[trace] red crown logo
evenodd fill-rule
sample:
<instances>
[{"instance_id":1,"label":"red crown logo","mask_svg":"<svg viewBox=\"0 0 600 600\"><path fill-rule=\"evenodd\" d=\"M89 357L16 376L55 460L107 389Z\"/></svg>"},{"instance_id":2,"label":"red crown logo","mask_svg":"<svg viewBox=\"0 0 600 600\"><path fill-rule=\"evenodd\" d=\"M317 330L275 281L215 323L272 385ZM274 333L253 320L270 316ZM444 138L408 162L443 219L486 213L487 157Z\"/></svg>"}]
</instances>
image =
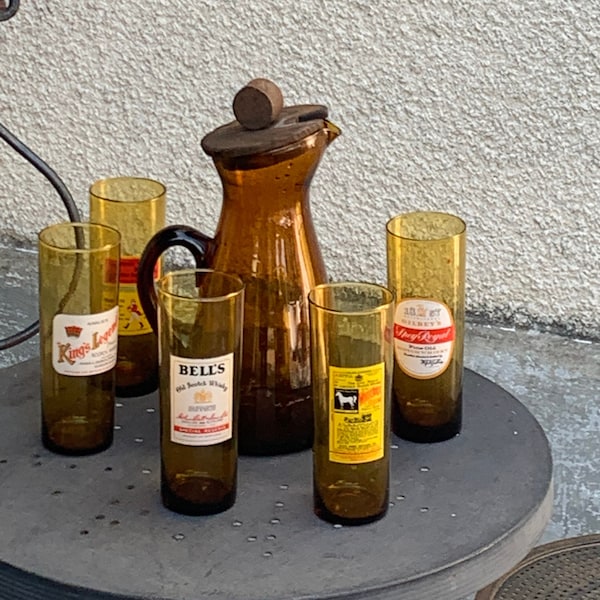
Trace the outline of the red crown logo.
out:
<instances>
[{"instance_id":1,"label":"red crown logo","mask_svg":"<svg viewBox=\"0 0 600 600\"><path fill-rule=\"evenodd\" d=\"M78 326L70 325L72 326L65 326L65 330L68 337L73 337L77 338L81 335L82 328Z\"/></svg>"}]
</instances>

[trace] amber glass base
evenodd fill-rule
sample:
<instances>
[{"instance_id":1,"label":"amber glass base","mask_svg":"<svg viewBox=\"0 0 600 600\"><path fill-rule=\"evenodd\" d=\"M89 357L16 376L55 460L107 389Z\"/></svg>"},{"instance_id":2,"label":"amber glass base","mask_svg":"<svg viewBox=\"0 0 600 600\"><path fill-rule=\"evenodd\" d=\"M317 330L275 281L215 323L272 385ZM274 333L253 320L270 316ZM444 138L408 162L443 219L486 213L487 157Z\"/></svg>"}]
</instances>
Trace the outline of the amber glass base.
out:
<instances>
[{"instance_id":1,"label":"amber glass base","mask_svg":"<svg viewBox=\"0 0 600 600\"><path fill-rule=\"evenodd\" d=\"M239 448L239 454L247 456L272 456L290 454L307 450L312 447L313 436L304 435L301 439L294 438L286 439L285 430L283 430L280 439L267 441L259 438L248 439L242 440L240 437Z\"/></svg>"},{"instance_id":2,"label":"amber glass base","mask_svg":"<svg viewBox=\"0 0 600 600\"><path fill-rule=\"evenodd\" d=\"M227 487L219 480L208 478L195 477L186 480L173 489L163 480L161 484L161 495L163 505L170 510L179 513L192 516L208 515L222 512L232 507L236 498L236 488Z\"/></svg>"},{"instance_id":3,"label":"amber glass base","mask_svg":"<svg viewBox=\"0 0 600 600\"><path fill-rule=\"evenodd\" d=\"M118 339L119 350L115 373L116 377L116 395L120 397L132 397L148 394L156 390L158 386L158 349L156 336L152 333L142 335L130 336L120 335Z\"/></svg>"},{"instance_id":4,"label":"amber glass base","mask_svg":"<svg viewBox=\"0 0 600 600\"><path fill-rule=\"evenodd\" d=\"M103 451L107 449L112 445L113 439L113 430L111 428L107 435L103 436L97 432L86 432L84 427L63 426L56 424L49 429L43 421L42 426L42 442L45 448L55 453L64 455L75 456L79 456L95 454Z\"/></svg>"},{"instance_id":5,"label":"amber glass base","mask_svg":"<svg viewBox=\"0 0 600 600\"><path fill-rule=\"evenodd\" d=\"M123 398L141 396L149 394L155 391L158 387L158 377L157 374L138 384L127 386L116 386L115 391L116 396Z\"/></svg>"},{"instance_id":6,"label":"amber glass base","mask_svg":"<svg viewBox=\"0 0 600 600\"><path fill-rule=\"evenodd\" d=\"M445 441L454 437L461 432L462 424L462 398L458 399L458 409L449 421L443 424L436 426L424 426L408 422L404 419L396 402L393 403L392 412L392 431L399 437L405 440L420 443L432 443Z\"/></svg>"},{"instance_id":7,"label":"amber glass base","mask_svg":"<svg viewBox=\"0 0 600 600\"><path fill-rule=\"evenodd\" d=\"M313 500L314 504L313 509L316 516L325 521L335 524L350 526L360 525L374 522L384 517L387 512L388 506L388 498L386 497L383 503L377 501L374 496L354 497L355 510L347 506L345 508L346 515L337 514L331 511L327 506L324 500L315 486ZM365 510L365 506L372 504L374 508L373 512ZM335 503L335 499L330 497L329 504ZM358 516L349 516L354 512Z\"/></svg>"},{"instance_id":8,"label":"amber glass base","mask_svg":"<svg viewBox=\"0 0 600 600\"><path fill-rule=\"evenodd\" d=\"M302 451L312 447L314 434L313 425L313 409L311 397L311 386L288 392L270 390L266 388L254 389L252 395L242 396L240 408L239 427L239 453L245 455L264 456L286 454Z\"/></svg>"}]
</instances>

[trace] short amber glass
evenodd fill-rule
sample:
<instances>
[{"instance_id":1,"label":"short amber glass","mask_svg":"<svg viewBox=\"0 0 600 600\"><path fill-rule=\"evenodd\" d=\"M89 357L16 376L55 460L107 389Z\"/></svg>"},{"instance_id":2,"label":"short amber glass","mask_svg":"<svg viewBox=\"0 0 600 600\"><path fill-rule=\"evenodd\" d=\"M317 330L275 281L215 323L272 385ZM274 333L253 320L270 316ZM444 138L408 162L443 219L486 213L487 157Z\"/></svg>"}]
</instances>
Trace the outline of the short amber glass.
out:
<instances>
[{"instance_id":1,"label":"short amber glass","mask_svg":"<svg viewBox=\"0 0 600 600\"><path fill-rule=\"evenodd\" d=\"M368 523L383 517L387 511L389 494L391 385L393 368L391 333L393 310L393 294L385 288L369 283L342 282L316 286L309 294L311 343L312 391L314 403L315 437L313 448L313 492L315 514L326 521L350 525Z\"/></svg>"},{"instance_id":2,"label":"short amber glass","mask_svg":"<svg viewBox=\"0 0 600 600\"><path fill-rule=\"evenodd\" d=\"M119 241L119 233L112 228L88 223L63 223L50 226L39 233L39 290L42 434L43 444L52 451L67 454L88 454L100 451L110 446L113 438L115 381L115 366L117 354Z\"/></svg>"},{"instance_id":3,"label":"short amber glass","mask_svg":"<svg viewBox=\"0 0 600 600\"><path fill-rule=\"evenodd\" d=\"M135 396L149 393L157 388L157 348L156 339L141 306L137 292L137 273L140 257L148 240L165 225L166 188L162 183L150 179L134 177L116 177L96 181L90 188L90 221L115 227L121 234L122 241L119 307L119 346L116 373L117 396ZM156 277L160 272L160 263L155 272Z\"/></svg>"},{"instance_id":4,"label":"short amber glass","mask_svg":"<svg viewBox=\"0 0 600 600\"><path fill-rule=\"evenodd\" d=\"M238 276L215 271L190 269L168 273L158 281L158 321L160 352L161 459L161 489L163 505L174 511L192 515L217 513L231 507L235 502L237 475L237 435L240 386L244 286Z\"/></svg>"},{"instance_id":5,"label":"short amber glass","mask_svg":"<svg viewBox=\"0 0 600 600\"><path fill-rule=\"evenodd\" d=\"M435 442L451 438L461 430L463 369L466 244L466 225L459 217L445 213L424 211L402 214L391 219L387 224L387 247L388 287L395 293L394 338L395 364L393 386L395 400L392 411L392 426L395 433L404 439L420 442Z\"/></svg>"}]
</instances>

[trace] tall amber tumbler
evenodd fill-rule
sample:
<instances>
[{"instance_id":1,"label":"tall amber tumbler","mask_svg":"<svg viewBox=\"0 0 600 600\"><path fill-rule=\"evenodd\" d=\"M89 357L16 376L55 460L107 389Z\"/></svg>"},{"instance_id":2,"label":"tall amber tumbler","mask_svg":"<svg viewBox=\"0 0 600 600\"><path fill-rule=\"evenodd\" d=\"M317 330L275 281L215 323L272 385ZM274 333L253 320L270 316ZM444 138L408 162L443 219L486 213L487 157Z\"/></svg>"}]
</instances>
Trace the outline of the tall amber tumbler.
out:
<instances>
[{"instance_id":1,"label":"tall amber tumbler","mask_svg":"<svg viewBox=\"0 0 600 600\"><path fill-rule=\"evenodd\" d=\"M187 269L166 274L157 284L157 311L160 351L161 460L161 491L163 504L173 511L193 515L212 514L228 509L235 502L237 478L237 436L240 387L244 285L238 276L217 271Z\"/></svg>"},{"instance_id":2,"label":"tall amber tumbler","mask_svg":"<svg viewBox=\"0 0 600 600\"><path fill-rule=\"evenodd\" d=\"M119 232L111 228L90 223L62 223L47 227L39 233L39 295L42 423L42 441L47 448L58 453L78 455L98 452L110 446L113 439L115 382L115 366L117 355Z\"/></svg>"},{"instance_id":3,"label":"tall amber tumbler","mask_svg":"<svg viewBox=\"0 0 600 600\"><path fill-rule=\"evenodd\" d=\"M394 347L395 361L393 385L394 401L392 412L392 429L399 437L416 442L434 442L446 440L460 432L462 423L462 404L466 241L466 225L459 217L445 213L424 211L404 214L392 218L387 224L388 287L395 293L396 301L394 320Z\"/></svg>"},{"instance_id":4,"label":"tall amber tumbler","mask_svg":"<svg viewBox=\"0 0 600 600\"><path fill-rule=\"evenodd\" d=\"M116 394L123 397L143 395L156 389L158 384L157 375L158 356L156 338L142 308L137 292L137 272L141 254L150 238L165 225L166 188L162 183L150 179L133 177L116 177L96 181L90 188L90 220L116 228L121 233L122 243L120 275L119 314L119 345L116 372ZM159 264L155 276L161 274Z\"/></svg>"},{"instance_id":5,"label":"tall amber tumbler","mask_svg":"<svg viewBox=\"0 0 600 600\"><path fill-rule=\"evenodd\" d=\"M315 427L315 438L313 448L314 513L325 521L349 525L357 525L374 521L384 516L387 510L389 494L389 469L391 384L393 364L391 337L393 310L393 294L385 288L371 283L342 282L316 286L309 293L311 340L311 361Z\"/></svg>"}]
</instances>

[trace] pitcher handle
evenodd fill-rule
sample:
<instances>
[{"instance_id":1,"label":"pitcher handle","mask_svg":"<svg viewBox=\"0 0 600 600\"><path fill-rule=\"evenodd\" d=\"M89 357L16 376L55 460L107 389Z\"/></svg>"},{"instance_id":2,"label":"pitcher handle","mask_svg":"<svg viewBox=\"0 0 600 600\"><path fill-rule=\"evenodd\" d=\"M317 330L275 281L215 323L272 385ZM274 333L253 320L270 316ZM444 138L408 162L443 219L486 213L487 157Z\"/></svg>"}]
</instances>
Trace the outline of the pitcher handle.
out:
<instances>
[{"instance_id":1,"label":"pitcher handle","mask_svg":"<svg viewBox=\"0 0 600 600\"><path fill-rule=\"evenodd\" d=\"M214 240L191 227L184 225L173 225L164 228L154 234L147 244L140 259L137 276L137 291L145 315L154 332L158 334L157 325L157 296L155 286L154 275L157 262L163 253L168 249L175 246L181 246L189 250L193 256L196 264L196 268L206 268L214 250Z\"/></svg>"}]
</instances>

